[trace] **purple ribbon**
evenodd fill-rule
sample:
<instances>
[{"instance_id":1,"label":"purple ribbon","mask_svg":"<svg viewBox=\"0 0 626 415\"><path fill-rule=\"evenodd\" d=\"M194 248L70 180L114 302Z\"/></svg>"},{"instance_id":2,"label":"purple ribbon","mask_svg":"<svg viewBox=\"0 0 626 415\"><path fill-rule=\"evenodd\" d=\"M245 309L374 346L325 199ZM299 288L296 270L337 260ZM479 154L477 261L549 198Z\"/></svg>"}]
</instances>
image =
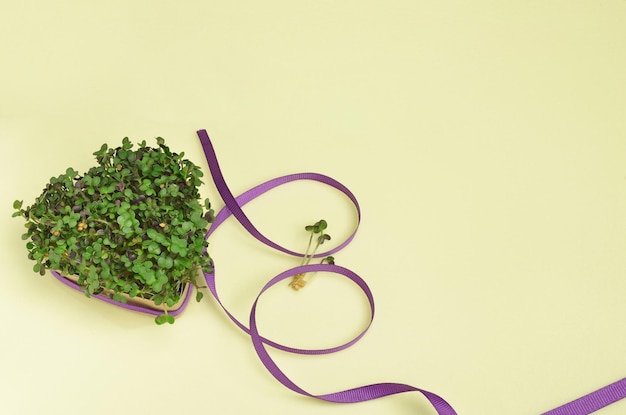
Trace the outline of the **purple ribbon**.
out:
<instances>
[{"instance_id":1,"label":"purple ribbon","mask_svg":"<svg viewBox=\"0 0 626 415\"><path fill-rule=\"evenodd\" d=\"M97 299L119 307L137 312L148 314L156 316L163 314L163 311L151 309L143 306L123 303L101 294L95 294L90 296ZM85 288L80 286L75 282L66 278L57 271L53 270L50 270L51 274L58 280L71 288L83 293L85 292ZM186 293L183 301L179 307L172 310L168 310L168 315L177 316L183 312L190 301L192 291L190 287Z\"/></svg>"},{"instance_id":2,"label":"purple ribbon","mask_svg":"<svg viewBox=\"0 0 626 415\"><path fill-rule=\"evenodd\" d=\"M316 264L295 267L285 271L271 279L263 288L252 305L249 320L249 328L235 318L221 302L216 288L215 273L204 273L209 290L230 319L242 330L250 336L255 350L261 361L273 377L290 390L306 396L336 403L356 403L405 392L420 392L428 399L439 415L456 415L455 410L441 397L431 392L405 384L395 383L378 383L322 395L311 394L297 385L281 370L268 353L266 346L293 353L308 355L326 354L346 349L357 342L365 335L373 320L375 312L373 295L365 281L355 273L346 268L329 264ZM326 349L300 349L282 345L264 337L259 333L256 321L256 310L259 299L270 287L294 275L308 272L328 272L340 275L354 282L365 294L369 302L371 315L370 321L366 328L352 340L342 345ZM198 133L214 183L225 204L216 217L207 234L207 238L231 215L237 219L247 232L264 244L289 255L301 257L304 255L287 249L266 238L252 223L243 211L242 206L266 192L280 185L299 180L312 180L331 186L343 193L351 200L356 209L359 222L361 214L357 200L350 190L334 179L317 173L302 173L283 176L263 183L235 197L228 187L220 169L216 154L206 130L199 130ZM547 412L542 415L586 415L626 397L626 378L567 404ZM338 251L350 243L356 234L356 229L342 244L327 252L317 254L316 257L323 257Z\"/></svg>"},{"instance_id":3,"label":"purple ribbon","mask_svg":"<svg viewBox=\"0 0 626 415\"><path fill-rule=\"evenodd\" d=\"M573 401L542 414L543 415L588 415L622 399L626 398L626 378L623 379L599 389Z\"/></svg>"}]
</instances>

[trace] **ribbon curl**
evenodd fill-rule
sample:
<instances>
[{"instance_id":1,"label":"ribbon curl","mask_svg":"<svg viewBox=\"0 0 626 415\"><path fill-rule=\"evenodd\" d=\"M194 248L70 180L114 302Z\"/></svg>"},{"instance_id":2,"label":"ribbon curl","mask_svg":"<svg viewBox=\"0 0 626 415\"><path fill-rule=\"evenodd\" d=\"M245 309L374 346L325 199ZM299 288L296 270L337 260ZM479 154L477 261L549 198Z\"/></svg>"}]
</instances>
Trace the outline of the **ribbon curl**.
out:
<instances>
[{"instance_id":1,"label":"ribbon curl","mask_svg":"<svg viewBox=\"0 0 626 415\"><path fill-rule=\"evenodd\" d=\"M263 288L255 300L250 313L249 328L239 321L228 311L219 298L215 281L215 270L211 273L203 273L210 291L227 315L236 325L250 336L256 352L261 361L273 377L290 390L306 396L330 402L343 403L356 403L405 392L420 392L429 400L439 415L457 415L454 409L441 397L429 391L400 383L378 383L323 395L313 395L297 385L280 369L267 352L266 345L288 352L307 355L317 355L331 353L346 349L361 339L367 331L373 320L375 312L374 299L371 291L365 281L354 272L346 268L329 264L310 264L289 269L272 278ZM342 345L326 349L299 349L279 344L261 336L256 323L256 310L259 299L264 292L274 285L292 276L308 272L327 272L341 275L351 280L363 291L369 302L371 314L370 322L364 330L352 340ZM251 222L243 211L242 206L266 192L280 185L299 180L312 180L331 186L345 194L355 206L360 222L360 208L357 200L350 190L338 181L327 176L316 173L302 173L284 176L263 183L236 197L231 193L221 172L215 151L206 130L199 130L198 134L216 187L225 204L224 208L218 213L207 234L207 238L231 215L235 217L248 233L264 244L284 253L300 257L304 255L287 249L266 238ZM318 257L326 256L342 249L352 241L358 228L358 221L356 230L342 243L332 250L314 255Z\"/></svg>"},{"instance_id":2,"label":"ribbon curl","mask_svg":"<svg viewBox=\"0 0 626 415\"><path fill-rule=\"evenodd\" d=\"M324 395L313 395L297 385L281 370L268 353L266 345L283 351L306 355L317 355L331 353L346 349L357 342L365 335L373 320L375 312L373 295L365 281L355 273L346 268L329 264L315 264L295 267L285 271L272 278L261 290L251 308L248 328L231 314L220 300L215 283L215 270L211 273L204 273L209 290L230 319L242 330L250 336L255 350L262 363L274 378L289 389L302 395L330 402L343 403L353 403L366 401L404 392L419 392L427 398L439 415L457 415L452 406L441 397L431 392L405 384L395 383L380 383L367 385ZM292 276L307 272L328 272L341 275L355 283L367 297L370 306L371 318L366 328L352 340L342 345L325 349L301 349L282 345L264 337L259 333L256 321L256 310L259 299L270 287ZM283 176L265 182L235 197L228 187L220 169L216 154L206 130L197 131L214 183L225 204L207 232L206 239L231 215L235 217L248 233L264 244L286 254L300 257L304 255L285 248L265 237L252 223L243 211L242 206L275 187L298 180L312 180L331 186L343 193L349 198L356 208L358 220L356 229L345 241L335 248L327 252L316 254L315 257L323 257L341 250L351 242L355 236L361 216L360 208L357 199L347 187L330 177L316 173L302 173ZM573 401L542 414L543 415L587 415L622 399L626 398L626 377Z\"/></svg>"}]
</instances>

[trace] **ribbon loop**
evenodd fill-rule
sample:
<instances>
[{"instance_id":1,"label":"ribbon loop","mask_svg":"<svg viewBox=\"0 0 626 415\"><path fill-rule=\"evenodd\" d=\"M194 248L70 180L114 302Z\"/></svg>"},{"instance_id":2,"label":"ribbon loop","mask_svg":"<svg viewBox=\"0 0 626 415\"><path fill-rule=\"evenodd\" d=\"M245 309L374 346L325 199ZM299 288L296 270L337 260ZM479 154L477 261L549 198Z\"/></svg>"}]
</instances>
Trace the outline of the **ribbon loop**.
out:
<instances>
[{"instance_id":1,"label":"ribbon loop","mask_svg":"<svg viewBox=\"0 0 626 415\"><path fill-rule=\"evenodd\" d=\"M263 243L279 251L293 256L302 257L303 254L285 248L265 237L252 223L243 211L242 206L259 196L274 188L287 183L300 180L306 180L317 181L335 188L347 196L356 208L357 216L357 226L351 235L342 243L333 249L325 252L316 254L315 257L321 257L330 255L339 251L349 244L355 236L361 216L360 207L356 198L348 188L333 178L317 173L301 173L288 175L276 178L263 183L251 189L236 197L231 192L221 172L215 151L205 129L198 132L211 174L217 189L224 202L225 206L217 215L207 234L207 238L232 214L251 236Z\"/></svg>"},{"instance_id":2,"label":"ribbon loop","mask_svg":"<svg viewBox=\"0 0 626 415\"><path fill-rule=\"evenodd\" d=\"M263 288L254 302L250 313L249 328L235 318L220 300L215 281L215 268L212 274L204 273L209 290L230 319L242 330L250 336L256 352L262 362L272 376L287 388L300 394L330 402L343 403L352 403L370 400L394 394L416 391L422 393L431 403L440 415L456 415L454 409L441 397L425 390L402 384L392 383L373 384L324 395L314 395L301 388L288 378L276 364L267 352L266 345L288 352L307 355L315 355L331 353L346 349L361 339L370 327L375 311L373 294L364 280L351 270L336 265L326 264L310 264L289 269L272 278ZM342 275L355 283L365 294L369 302L371 314L370 322L364 330L352 340L342 345L326 349L300 349L279 344L260 335L256 322L256 309L260 296L272 286L294 275L307 272L329 272ZM264 244L284 253L302 258L303 253L298 253L285 248L268 239L255 227L243 211L242 206L259 196L280 185L299 180L314 180L333 187L346 195L355 206L358 220L356 229L345 241L332 250L315 255L315 257L326 256L339 251L349 244L355 236L361 216L360 208L357 199L347 187L334 179L318 173L301 173L279 177L263 183L235 197L230 190L222 174L215 151L206 130L199 130L198 134L204 151L213 180L225 205L218 213L207 234L207 238L231 215L235 217L248 233Z\"/></svg>"},{"instance_id":3,"label":"ribbon loop","mask_svg":"<svg viewBox=\"0 0 626 415\"><path fill-rule=\"evenodd\" d=\"M404 392L419 392L427 398L439 415L456 415L455 410L441 397L428 391L408 385L396 383L383 383L373 384L322 395L311 394L297 385L281 370L268 353L266 346L293 353L308 355L315 355L331 353L345 349L359 341L365 334L373 321L375 310L373 296L365 281L354 272L346 268L329 264L312 264L292 268L279 274L267 282L258 295L252 306L249 317L249 328L237 320L222 303L219 297L215 280L215 268L212 274L204 273L209 290L230 319L242 330L250 336L256 353L270 374L284 386L297 393L329 402L348 403L362 402ZM269 288L291 276L308 272L331 272L349 279L361 289L369 301L371 316L366 328L352 340L342 345L325 349L301 349L282 345L261 336L258 329L256 319L256 311L259 299ZM350 199L356 208L358 221L356 229L344 242L330 251L315 255L321 257L337 252L349 244L355 236L361 216L360 208L356 198L348 188L332 178L316 173L301 173L279 177L263 183L235 197L228 187L220 169L214 149L206 130L199 130L198 134L216 187L225 204L224 208L219 211L206 236L207 238L231 215L235 217L248 233L264 244L289 255L301 257L304 255L285 248L268 239L255 227L243 211L242 206L268 191L283 184L299 180L314 180L336 188ZM626 378L621 380L543 414L544 415L587 415L626 397Z\"/></svg>"}]
</instances>

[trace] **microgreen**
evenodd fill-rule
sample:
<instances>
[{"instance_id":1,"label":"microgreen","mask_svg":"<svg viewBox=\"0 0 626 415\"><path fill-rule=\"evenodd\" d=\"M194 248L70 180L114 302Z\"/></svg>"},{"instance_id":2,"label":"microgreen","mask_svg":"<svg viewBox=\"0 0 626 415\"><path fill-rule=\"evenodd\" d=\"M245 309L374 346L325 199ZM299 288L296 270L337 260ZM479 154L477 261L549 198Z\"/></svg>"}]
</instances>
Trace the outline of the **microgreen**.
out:
<instances>
[{"instance_id":1,"label":"microgreen","mask_svg":"<svg viewBox=\"0 0 626 415\"><path fill-rule=\"evenodd\" d=\"M314 257L319 247L327 241L331 240L331 236L325 232L328 226L326 221L322 219L314 224L305 226L305 230L310 233L306 250L300 265L308 265ZM303 288L306 284L305 278L306 274L301 273L294 276L289 286L296 290ZM330 256L321 259L320 263L334 264L334 257Z\"/></svg>"},{"instance_id":2,"label":"microgreen","mask_svg":"<svg viewBox=\"0 0 626 415\"><path fill-rule=\"evenodd\" d=\"M143 140L135 150L129 138L124 138L120 147L110 148L105 143L93 154L98 164L82 175L70 167L61 175L52 178L32 205L24 208L22 201L15 201L13 217L22 216L25 220L26 231L21 238L27 242L28 257L35 262L32 270L44 276L46 269L58 270L62 275L76 275L80 286L87 296L98 294L106 295L119 302L126 302L128 297L139 297L170 306L178 302L185 284L189 283L200 289L196 278L199 270L212 272L212 261L206 250L208 244L205 239L206 229L215 216L208 199L201 204L198 188L203 174L200 168L184 157L184 153L173 153L162 138L157 138L157 148L148 147ZM155 319L156 324L172 323L175 318L166 312ZM202 299L202 293L197 289L196 300Z\"/></svg>"}]
</instances>

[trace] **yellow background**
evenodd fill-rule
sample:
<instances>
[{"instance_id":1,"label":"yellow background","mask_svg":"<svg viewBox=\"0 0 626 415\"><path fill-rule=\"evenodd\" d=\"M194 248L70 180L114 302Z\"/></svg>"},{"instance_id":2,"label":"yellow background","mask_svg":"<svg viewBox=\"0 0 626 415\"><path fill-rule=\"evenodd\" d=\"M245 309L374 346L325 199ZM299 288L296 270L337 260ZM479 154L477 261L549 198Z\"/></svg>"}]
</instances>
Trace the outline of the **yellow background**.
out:
<instances>
[{"instance_id":1,"label":"yellow background","mask_svg":"<svg viewBox=\"0 0 626 415\"><path fill-rule=\"evenodd\" d=\"M9 219L14 198L31 204L49 178L71 166L82 172L95 163L91 154L105 142L115 145L126 135L136 141L161 136L208 172L195 131L205 127L213 139L226 177L235 194L267 179L292 172L316 171L339 179L357 195L364 214L356 240L336 256L338 263L359 273L373 289L378 312L370 332L357 346L332 356L304 357L271 352L288 376L311 393L326 393L370 383L387 381L408 383L442 395L462 414L501 415L538 414L626 376L626 1L618 0L580 1L127 1L0 1L0 139L2 143L2 259L0 301L0 414L239 414L256 412L279 414L435 414L422 396L412 393L354 405L336 405L301 397L280 386L260 364L247 337L232 325L211 298L192 304L173 326L157 327L148 317L85 298L49 277L33 274L23 243L21 219ZM338 276L319 274L302 292L294 293L284 285L273 288L261 301L258 320L263 334L298 347L332 346L348 339L365 325L368 310L360 290ZM266 235L293 249L303 250L307 239L303 226L325 217L334 243L346 236L355 224L354 212L342 195L315 183L293 183L250 204L249 215ZM245 322L255 295L270 277L298 262L255 243L235 222L228 222L210 240L224 302ZM202 190L219 208L223 205L208 177ZM602 415L624 414L626 401L597 413Z\"/></svg>"}]
</instances>

